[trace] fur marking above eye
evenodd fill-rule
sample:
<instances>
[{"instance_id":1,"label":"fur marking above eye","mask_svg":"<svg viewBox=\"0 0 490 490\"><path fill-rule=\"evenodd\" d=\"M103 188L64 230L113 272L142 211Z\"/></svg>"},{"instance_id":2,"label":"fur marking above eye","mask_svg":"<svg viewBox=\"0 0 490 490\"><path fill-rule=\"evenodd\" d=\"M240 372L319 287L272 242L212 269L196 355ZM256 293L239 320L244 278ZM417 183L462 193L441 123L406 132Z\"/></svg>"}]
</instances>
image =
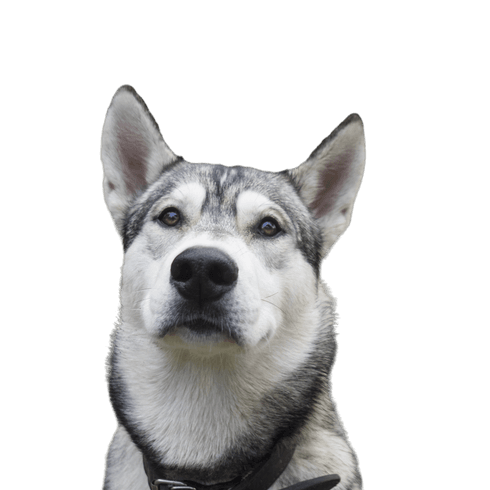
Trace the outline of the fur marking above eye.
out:
<instances>
[{"instance_id":1,"label":"fur marking above eye","mask_svg":"<svg viewBox=\"0 0 490 490\"><path fill-rule=\"evenodd\" d=\"M167 208L158 216L157 220L167 226L171 227L175 226L179 223L181 218L180 215L179 211L175 208L171 207L172 208Z\"/></svg>"},{"instance_id":2,"label":"fur marking above eye","mask_svg":"<svg viewBox=\"0 0 490 490\"><path fill-rule=\"evenodd\" d=\"M262 219L258 227L258 230L261 235L267 237L273 237L282 231L279 225L275 219L271 217L267 217Z\"/></svg>"}]
</instances>

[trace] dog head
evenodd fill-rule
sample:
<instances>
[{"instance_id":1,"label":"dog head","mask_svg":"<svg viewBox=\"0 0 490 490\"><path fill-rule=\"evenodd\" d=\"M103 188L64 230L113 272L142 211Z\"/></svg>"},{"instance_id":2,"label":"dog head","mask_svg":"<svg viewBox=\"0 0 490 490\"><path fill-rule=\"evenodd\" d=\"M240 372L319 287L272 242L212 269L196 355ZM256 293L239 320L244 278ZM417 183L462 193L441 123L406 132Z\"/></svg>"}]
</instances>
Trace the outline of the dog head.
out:
<instances>
[{"instance_id":1,"label":"dog head","mask_svg":"<svg viewBox=\"0 0 490 490\"><path fill-rule=\"evenodd\" d=\"M365 152L362 120L356 115L351 115L324 140L304 163L294 169L276 173L241 167L189 163L174 154L163 140L157 124L143 101L131 87L123 86L116 93L108 110L102 135L102 155L105 199L123 241L125 252L121 288L121 320L143 329L165 348L186 349L204 353L234 352L247 347L255 347L287 335L290 339L299 334L294 326L313 322L311 302L318 294L320 262L350 222L354 202L363 174Z\"/></svg>"}]
</instances>

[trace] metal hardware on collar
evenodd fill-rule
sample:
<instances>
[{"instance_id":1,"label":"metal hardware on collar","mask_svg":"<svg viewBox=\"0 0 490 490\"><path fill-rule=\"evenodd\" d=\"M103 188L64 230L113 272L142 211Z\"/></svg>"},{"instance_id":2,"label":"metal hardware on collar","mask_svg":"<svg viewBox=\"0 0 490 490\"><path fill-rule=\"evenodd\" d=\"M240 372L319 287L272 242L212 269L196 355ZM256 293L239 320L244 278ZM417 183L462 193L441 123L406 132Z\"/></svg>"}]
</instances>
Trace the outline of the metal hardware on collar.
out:
<instances>
[{"instance_id":1,"label":"metal hardware on collar","mask_svg":"<svg viewBox=\"0 0 490 490\"><path fill-rule=\"evenodd\" d=\"M188 486L183 482L161 479L155 479L151 483L152 490L162 490L159 485L165 485L167 490L197 490L193 487Z\"/></svg>"}]
</instances>

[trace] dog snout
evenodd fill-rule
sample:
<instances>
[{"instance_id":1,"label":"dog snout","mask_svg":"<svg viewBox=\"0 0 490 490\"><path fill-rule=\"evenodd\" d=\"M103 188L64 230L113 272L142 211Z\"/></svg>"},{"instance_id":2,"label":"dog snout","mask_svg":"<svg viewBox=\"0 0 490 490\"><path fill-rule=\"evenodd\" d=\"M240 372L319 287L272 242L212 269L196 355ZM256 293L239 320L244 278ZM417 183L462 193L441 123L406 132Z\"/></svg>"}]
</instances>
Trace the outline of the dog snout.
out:
<instances>
[{"instance_id":1,"label":"dog snout","mask_svg":"<svg viewBox=\"0 0 490 490\"><path fill-rule=\"evenodd\" d=\"M238 267L231 257L219 249L210 247L191 247L178 255L173 261L170 270L171 282L183 298L201 303L215 301L219 299L234 287L238 278Z\"/></svg>"}]
</instances>

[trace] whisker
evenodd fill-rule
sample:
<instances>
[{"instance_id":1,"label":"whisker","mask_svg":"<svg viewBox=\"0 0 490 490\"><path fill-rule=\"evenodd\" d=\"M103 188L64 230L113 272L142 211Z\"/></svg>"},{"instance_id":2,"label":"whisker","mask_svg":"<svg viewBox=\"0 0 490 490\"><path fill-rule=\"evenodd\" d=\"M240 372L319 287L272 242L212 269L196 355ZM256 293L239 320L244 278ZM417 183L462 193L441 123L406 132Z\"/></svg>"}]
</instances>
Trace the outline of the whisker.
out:
<instances>
[{"instance_id":1,"label":"whisker","mask_svg":"<svg viewBox=\"0 0 490 490\"><path fill-rule=\"evenodd\" d=\"M263 299L265 299L269 298L279 293L279 291L275 293L273 293L273 294L268 296Z\"/></svg>"},{"instance_id":2,"label":"whisker","mask_svg":"<svg viewBox=\"0 0 490 490\"><path fill-rule=\"evenodd\" d=\"M286 314L284 310L283 310L278 306L271 302L264 300L266 299L261 299L261 300L270 304L276 307L277 308L286 316Z\"/></svg>"}]
</instances>

